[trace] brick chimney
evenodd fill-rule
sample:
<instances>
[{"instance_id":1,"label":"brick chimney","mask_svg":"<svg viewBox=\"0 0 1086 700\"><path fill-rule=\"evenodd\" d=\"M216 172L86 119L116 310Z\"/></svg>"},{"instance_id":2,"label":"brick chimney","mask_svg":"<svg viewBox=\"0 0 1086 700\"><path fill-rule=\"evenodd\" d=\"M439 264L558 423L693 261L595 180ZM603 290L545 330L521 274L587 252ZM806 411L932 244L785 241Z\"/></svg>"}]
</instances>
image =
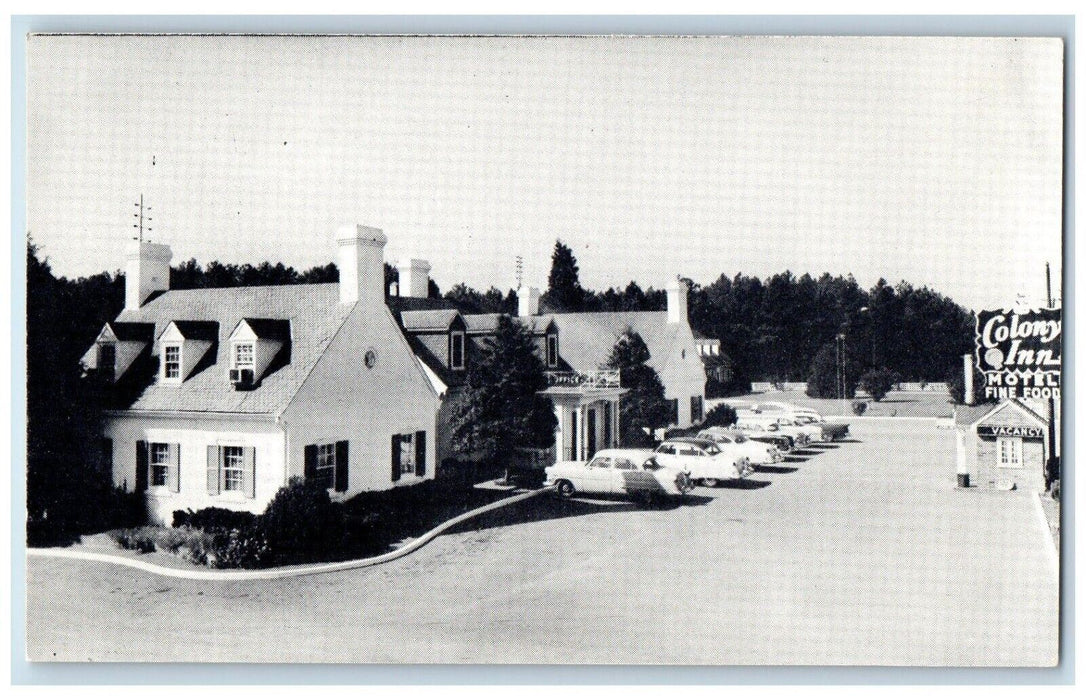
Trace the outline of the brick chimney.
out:
<instances>
[{"instance_id":1,"label":"brick chimney","mask_svg":"<svg viewBox=\"0 0 1086 700\"><path fill-rule=\"evenodd\" d=\"M358 302L377 308L384 303L384 262L383 253L387 238L380 229L361 225L340 225L336 237L338 248L337 264L339 271L340 304L351 304Z\"/></svg>"},{"instance_id":2,"label":"brick chimney","mask_svg":"<svg viewBox=\"0 0 1086 700\"><path fill-rule=\"evenodd\" d=\"M155 292L169 290L170 268L169 264L172 258L172 251L168 245L139 241L133 241L126 253L125 278L125 310L136 310Z\"/></svg>"},{"instance_id":3,"label":"brick chimney","mask_svg":"<svg viewBox=\"0 0 1086 700\"><path fill-rule=\"evenodd\" d=\"M526 317L538 315L539 311L540 290L535 287L526 287L520 286L517 291L518 303L518 317Z\"/></svg>"},{"instance_id":4,"label":"brick chimney","mask_svg":"<svg viewBox=\"0 0 1086 700\"><path fill-rule=\"evenodd\" d=\"M431 267L427 260L413 259L401 260L397 265L399 277L399 286L400 296L424 298L429 297L429 273Z\"/></svg>"},{"instance_id":5,"label":"brick chimney","mask_svg":"<svg viewBox=\"0 0 1086 700\"><path fill-rule=\"evenodd\" d=\"M670 324L687 322L688 318L687 302L688 288L686 283L677 277L666 285L667 302L667 322Z\"/></svg>"}]
</instances>

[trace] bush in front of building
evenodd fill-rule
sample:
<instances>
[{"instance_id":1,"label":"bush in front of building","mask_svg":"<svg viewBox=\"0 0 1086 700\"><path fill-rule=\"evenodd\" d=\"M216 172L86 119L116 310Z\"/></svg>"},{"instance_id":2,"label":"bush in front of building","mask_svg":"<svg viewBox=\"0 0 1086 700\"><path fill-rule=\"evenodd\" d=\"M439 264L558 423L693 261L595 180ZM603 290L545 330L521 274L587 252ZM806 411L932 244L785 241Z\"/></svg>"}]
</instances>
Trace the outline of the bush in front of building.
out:
<instances>
[{"instance_id":1,"label":"bush in front of building","mask_svg":"<svg viewBox=\"0 0 1086 700\"><path fill-rule=\"evenodd\" d=\"M863 401L853 401L851 405L854 415L858 416L862 416L866 411L868 406L867 402Z\"/></svg>"},{"instance_id":2,"label":"bush in front of building","mask_svg":"<svg viewBox=\"0 0 1086 700\"><path fill-rule=\"evenodd\" d=\"M258 533L263 536L267 550L266 558L261 562L271 566L277 566L310 562L323 560L340 551L343 537L343 520L340 508L331 501L327 489L298 477L292 477L286 486L280 488L256 523L255 530L249 539L255 540Z\"/></svg>"},{"instance_id":3,"label":"bush in front of building","mask_svg":"<svg viewBox=\"0 0 1086 700\"><path fill-rule=\"evenodd\" d=\"M701 428L716 427L728 427L736 424L738 419L736 410L731 406L727 404L719 404L708 411L705 416Z\"/></svg>"},{"instance_id":4,"label":"bush in front of building","mask_svg":"<svg viewBox=\"0 0 1086 700\"><path fill-rule=\"evenodd\" d=\"M893 387L898 380L897 374L884 367L868 369L859 379L859 384L860 388L870 395L875 402L881 401Z\"/></svg>"},{"instance_id":5,"label":"bush in front of building","mask_svg":"<svg viewBox=\"0 0 1086 700\"><path fill-rule=\"evenodd\" d=\"M206 531L242 529L255 525L258 518L256 514L245 511L238 511L215 507L209 507L194 511L190 509L173 511L173 528L186 527Z\"/></svg>"}]
</instances>

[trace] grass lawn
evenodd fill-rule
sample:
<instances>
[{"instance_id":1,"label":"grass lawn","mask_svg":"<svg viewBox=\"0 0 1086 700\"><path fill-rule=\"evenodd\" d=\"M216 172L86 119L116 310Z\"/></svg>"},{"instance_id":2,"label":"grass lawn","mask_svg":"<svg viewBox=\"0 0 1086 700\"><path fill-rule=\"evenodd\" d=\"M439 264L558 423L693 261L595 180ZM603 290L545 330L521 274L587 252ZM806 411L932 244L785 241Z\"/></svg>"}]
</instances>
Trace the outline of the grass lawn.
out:
<instances>
[{"instance_id":1,"label":"grass lawn","mask_svg":"<svg viewBox=\"0 0 1086 700\"><path fill-rule=\"evenodd\" d=\"M875 402L864 396L856 397L869 403L864 417L923 417L934 418L942 416L949 416L952 412L949 394L938 392L911 392L891 391L881 402ZM852 417L851 400L814 399L809 397L802 391L771 391L767 392L754 392L741 396L718 399L712 399L707 402L710 407L720 403L756 403L766 401L775 401L791 403L811 408L826 416L830 415Z\"/></svg>"}]
</instances>

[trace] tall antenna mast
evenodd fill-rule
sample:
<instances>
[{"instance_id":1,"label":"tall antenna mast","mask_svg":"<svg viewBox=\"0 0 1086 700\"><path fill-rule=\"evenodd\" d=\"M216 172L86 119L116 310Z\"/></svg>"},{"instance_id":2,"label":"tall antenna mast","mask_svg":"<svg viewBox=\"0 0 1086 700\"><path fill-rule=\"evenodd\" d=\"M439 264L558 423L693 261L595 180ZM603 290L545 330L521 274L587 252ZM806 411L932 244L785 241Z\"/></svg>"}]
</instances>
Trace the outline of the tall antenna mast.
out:
<instances>
[{"instance_id":1,"label":"tall antenna mast","mask_svg":"<svg viewBox=\"0 0 1086 700\"><path fill-rule=\"evenodd\" d=\"M520 289L522 285L523 269L523 260L522 256L518 255L516 257L516 275L517 289Z\"/></svg>"},{"instance_id":2,"label":"tall antenna mast","mask_svg":"<svg viewBox=\"0 0 1086 700\"><path fill-rule=\"evenodd\" d=\"M144 231L149 232L152 230L148 223L153 220L147 215L151 210L150 206L144 206L144 199L141 192L139 202L134 204L138 209L138 212L132 215L138 219L138 223L133 224L133 227L138 229L138 237L133 237L133 240L137 240L142 243L144 239Z\"/></svg>"}]
</instances>

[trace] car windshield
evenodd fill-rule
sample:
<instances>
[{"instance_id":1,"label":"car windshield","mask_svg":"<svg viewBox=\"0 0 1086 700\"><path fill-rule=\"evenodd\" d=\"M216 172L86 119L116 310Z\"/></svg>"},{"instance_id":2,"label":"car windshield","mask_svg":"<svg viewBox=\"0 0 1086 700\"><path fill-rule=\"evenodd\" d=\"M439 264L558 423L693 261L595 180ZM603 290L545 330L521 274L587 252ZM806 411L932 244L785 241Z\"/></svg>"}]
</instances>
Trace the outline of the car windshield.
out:
<instances>
[{"instance_id":1,"label":"car windshield","mask_svg":"<svg viewBox=\"0 0 1086 700\"><path fill-rule=\"evenodd\" d=\"M704 448L705 452L710 455L715 455L721 452L719 448L717 447L715 443L708 443Z\"/></svg>"},{"instance_id":2,"label":"car windshield","mask_svg":"<svg viewBox=\"0 0 1086 700\"><path fill-rule=\"evenodd\" d=\"M660 469L661 465L658 464L655 459L650 457L643 464L643 469L653 471Z\"/></svg>"}]
</instances>

